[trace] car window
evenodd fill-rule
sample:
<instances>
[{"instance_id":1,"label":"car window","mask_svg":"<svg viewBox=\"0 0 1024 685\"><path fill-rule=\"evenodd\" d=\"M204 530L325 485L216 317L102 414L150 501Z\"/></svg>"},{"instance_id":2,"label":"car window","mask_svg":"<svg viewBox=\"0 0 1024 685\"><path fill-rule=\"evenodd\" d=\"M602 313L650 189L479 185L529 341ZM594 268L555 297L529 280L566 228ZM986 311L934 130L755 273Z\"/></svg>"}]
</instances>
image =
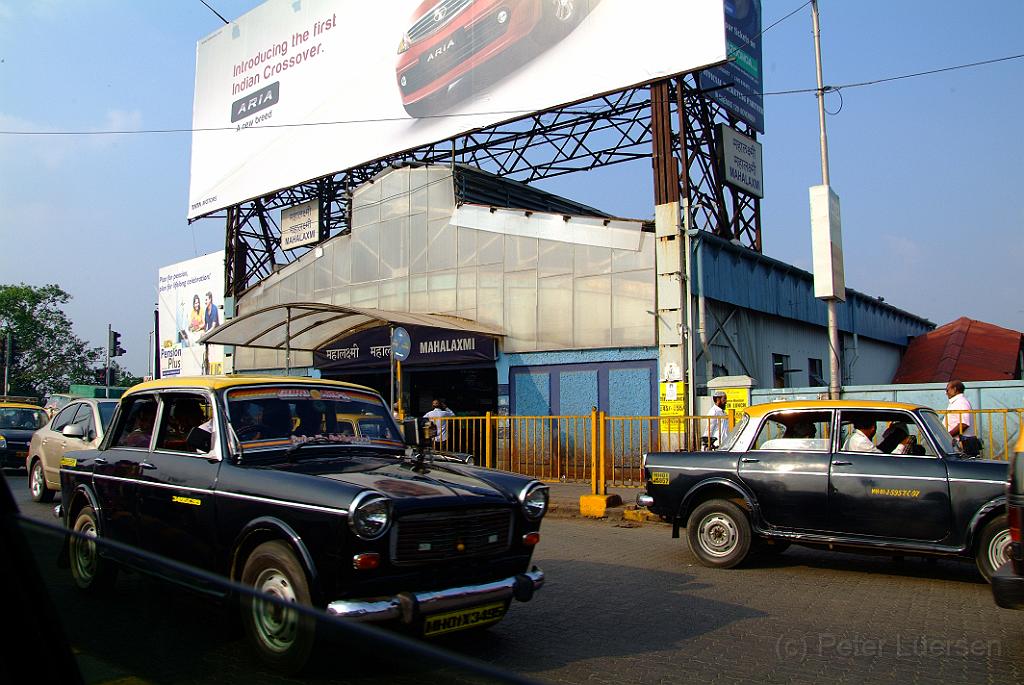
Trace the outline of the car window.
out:
<instances>
[{"instance_id":1,"label":"car window","mask_svg":"<svg viewBox=\"0 0 1024 685\"><path fill-rule=\"evenodd\" d=\"M933 438L938 442L939 449L945 453L954 455L957 451L949 434L943 420L937 413L932 410L922 410L920 415ZM927 440L922 442L927 444Z\"/></svg>"},{"instance_id":2,"label":"car window","mask_svg":"<svg viewBox=\"0 0 1024 685\"><path fill-rule=\"evenodd\" d=\"M377 395L366 391L317 387L270 386L258 388L240 388L229 391L227 397L229 420L244 449L277 448L312 440L328 442L349 443L357 442L393 446L402 446L401 435L389 410ZM362 433L366 421L370 422Z\"/></svg>"},{"instance_id":3,"label":"car window","mask_svg":"<svg viewBox=\"0 0 1024 685\"><path fill-rule=\"evenodd\" d=\"M752 449L788 451L828 451L830 447L830 428L832 411L781 411L768 415L765 419L754 442Z\"/></svg>"},{"instance_id":4,"label":"car window","mask_svg":"<svg viewBox=\"0 0 1024 685\"><path fill-rule=\"evenodd\" d=\"M97 406L100 414L100 420L104 430L108 429L118 403L114 402L99 402Z\"/></svg>"},{"instance_id":5,"label":"car window","mask_svg":"<svg viewBox=\"0 0 1024 685\"><path fill-rule=\"evenodd\" d=\"M28 408L10 407L4 407L0 409L0 429L14 429L35 430L42 426L45 422L46 417L42 410L37 410ZM42 415L42 422L40 422L40 415Z\"/></svg>"},{"instance_id":6,"label":"car window","mask_svg":"<svg viewBox=\"0 0 1024 685\"><path fill-rule=\"evenodd\" d=\"M718 450L725 451L730 450L736 442L749 422L750 418L748 414L744 414L728 432Z\"/></svg>"},{"instance_id":7,"label":"car window","mask_svg":"<svg viewBox=\"0 0 1024 685\"><path fill-rule=\"evenodd\" d=\"M841 451L854 452L865 452L896 455L919 456L934 456L934 451L924 435L922 427L911 414L898 411L886 411L844 410L840 417L840 439Z\"/></svg>"},{"instance_id":8,"label":"car window","mask_svg":"<svg viewBox=\"0 0 1024 685\"><path fill-rule=\"evenodd\" d=\"M117 434L111 444L116 447L125 447L148 448L149 446L157 414L157 402L155 397L145 396L127 400L127 405L124 409L120 425L116 428Z\"/></svg>"},{"instance_id":9,"label":"car window","mask_svg":"<svg viewBox=\"0 0 1024 685\"><path fill-rule=\"evenodd\" d=\"M92 407L87 403L80 403L74 417L70 423L70 425L80 426L82 430L85 439L90 439L90 436L94 430L93 414Z\"/></svg>"},{"instance_id":10,"label":"car window","mask_svg":"<svg viewBox=\"0 0 1024 685\"><path fill-rule=\"evenodd\" d=\"M69 423L72 421L78 410L78 404L70 404L62 409L55 417L51 426L52 430L59 432Z\"/></svg>"},{"instance_id":11,"label":"car window","mask_svg":"<svg viewBox=\"0 0 1024 685\"><path fill-rule=\"evenodd\" d=\"M200 395L190 394L168 394L163 396L162 413L159 432L155 448L193 453L195 449L188 446L187 439L190 432L206 423L212 415L212 410L206 398Z\"/></svg>"}]
</instances>

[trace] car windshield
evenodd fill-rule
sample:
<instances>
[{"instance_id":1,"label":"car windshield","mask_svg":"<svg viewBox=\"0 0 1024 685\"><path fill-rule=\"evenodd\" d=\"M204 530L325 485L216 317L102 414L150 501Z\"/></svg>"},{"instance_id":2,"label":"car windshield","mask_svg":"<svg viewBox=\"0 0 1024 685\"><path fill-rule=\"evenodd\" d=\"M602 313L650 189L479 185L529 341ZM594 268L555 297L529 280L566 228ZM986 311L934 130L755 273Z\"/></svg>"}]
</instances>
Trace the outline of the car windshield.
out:
<instances>
[{"instance_id":1,"label":"car windshield","mask_svg":"<svg viewBox=\"0 0 1024 685\"><path fill-rule=\"evenodd\" d=\"M392 416L379 396L371 392L354 389L340 389L315 386L268 386L257 388L242 388L229 391L227 397L229 420L244 450L277 449L310 442L323 443L352 443L399 447L403 445L401 434Z\"/></svg>"},{"instance_id":2,"label":"car windshield","mask_svg":"<svg viewBox=\"0 0 1024 685\"><path fill-rule=\"evenodd\" d=\"M942 419L932 410L922 410L920 414L930 432L937 443L941 451L950 454L955 454L957 451Z\"/></svg>"},{"instance_id":3,"label":"car windshield","mask_svg":"<svg viewBox=\"0 0 1024 685\"><path fill-rule=\"evenodd\" d=\"M35 430L43 426L47 422L47 417L44 411L40 409L20 408L15 408L8 407L4 408L0 408L0 429L14 429Z\"/></svg>"},{"instance_id":4,"label":"car windshield","mask_svg":"<svg viewBox=\"0 0 1024 685\"><path fill-rule=\"evenodd\" d=\"M744 414L740 420L732 427L724 438L720 447L719 450L726 451L732 448L732 447L749 421L749 415Z\"/></svg>"},{"instance_id":5,"label":"car windshield","mask_svg":"<svg viewBox=\"0 0 1024 685\"><path fill-rule=\"evenodd\" d=\"M102 426L104 430L108 429L115 410L117 406L117 401L113 402L99 402L98 405Z\"/></svg>"}]
</instances>

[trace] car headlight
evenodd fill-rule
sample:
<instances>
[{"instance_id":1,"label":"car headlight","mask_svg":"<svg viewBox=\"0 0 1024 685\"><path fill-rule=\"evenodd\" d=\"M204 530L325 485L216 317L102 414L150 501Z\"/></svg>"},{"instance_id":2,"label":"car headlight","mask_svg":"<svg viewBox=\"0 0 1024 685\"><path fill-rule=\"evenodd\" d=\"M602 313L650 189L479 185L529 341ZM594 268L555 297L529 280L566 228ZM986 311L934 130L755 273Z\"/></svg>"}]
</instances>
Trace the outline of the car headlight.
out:
<instances>
[{"instance_id":1,"label":"car headlight","mask_svg":"<svg viewBox=\"0 0 1024 685\"><path fill-rule=\"evenodd\" d=\"M348 524L357 537L367 540L372 540L381 537L388 529L391 519L391 510L390 501L381 494L370 492L364 492L357 496L350 510Z\"/></svg>"},{"instance_id":2,"label":"car headlight","mask_svg":"<svg viewBox=\"0 0 1024 685\"><path fill-rule=\"evenodd\" d=\"M2 435L0 435L0 449L5 449L7 446L6 438Z\"/></svg>"},{"instance_id":3,"label":"car headlight","mask_svg":"<svg viewBox=\"0 0 1024 685\"><path fill-rule=\"evenodd\" d=\"M540 483L534 482L526 486L520 495L520 500L524 514L528 520L538 520L543 517L547 509L549 496L548 487Z\"/></svg>"}]
</instances>

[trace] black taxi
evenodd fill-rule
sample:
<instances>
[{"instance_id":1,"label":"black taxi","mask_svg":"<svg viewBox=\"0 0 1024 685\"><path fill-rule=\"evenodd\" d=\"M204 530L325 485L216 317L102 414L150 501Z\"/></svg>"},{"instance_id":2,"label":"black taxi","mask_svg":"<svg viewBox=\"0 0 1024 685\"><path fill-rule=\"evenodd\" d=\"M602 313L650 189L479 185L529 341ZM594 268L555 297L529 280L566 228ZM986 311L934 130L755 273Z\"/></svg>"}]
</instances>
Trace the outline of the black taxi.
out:
<instances>
[{"instance_id":1,"label":"black taxi","mask_svg":"<svg viewBox=\"0 0 1024 685\"><path fill-rule=\"evenodd\" d=\"M308 378L221 376L165 379L136 385L122 397L111 426L97 450L67 453L61 463L61 517L70 531L66 554L75 583L86 592L108 589L122 565L155 571L125 550L140 550L251 586L281 600L307 604L335 616L360 621L390 622L427 636L492 624L502 618L513 600L528 601L543 584L545 575L530 562L548 500L547 487L531 478L473 466L419 449L415 421L401 430L378 393L362 386ZM297 671L307 661L314 641L315 623L301 611L288 618L274 603L243 597L239 601L244 628L261 656L282 670ZM352 417L361 417L376 430L354 430ZM124 544L94 544L95 537Z\"/></svg>"},{"instance_id":2,"label":"black taxi","mask_svg":"<svg viewBox=\"0 0 1024 685\"><path fill-rule=\"evenodd\" d=\"M651 452L642 458L647 491L637 501L673 524L673 538L685 527L689 549L703 565L731 569L753 552L778 553L793 543L830 548L872 549L898 555L911 554L973 557L986 580L1007 560L1011 541L1006 512L1007 462L969 458L958 452L938 414L931 409L903 403L836 400L773 403L747 407L718 450L699 452Z\"/></svg>"}]
</instances>

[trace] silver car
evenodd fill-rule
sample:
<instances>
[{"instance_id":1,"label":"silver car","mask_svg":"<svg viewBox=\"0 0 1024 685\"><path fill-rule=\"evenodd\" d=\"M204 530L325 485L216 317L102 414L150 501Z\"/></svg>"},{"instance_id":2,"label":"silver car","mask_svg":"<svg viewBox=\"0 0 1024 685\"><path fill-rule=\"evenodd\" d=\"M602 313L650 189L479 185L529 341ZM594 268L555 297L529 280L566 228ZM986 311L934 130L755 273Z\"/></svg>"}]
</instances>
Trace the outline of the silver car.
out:
<instances>
[{"instance_id":1,"label":"silver car","mask_svg":"<svg viewBox=\"0 0 1024 685\"><path fill-rule=\"evenodd\" d=\"M25 464L29 474L28 483L33 500L37 502L50 502L60 487L59 471L64 454L71 451L95 448L99 445L114 413L118 400L112 399L79 398L68 404L58 411L49 422L32 435Z\"/></svg>"}]
</instances>

